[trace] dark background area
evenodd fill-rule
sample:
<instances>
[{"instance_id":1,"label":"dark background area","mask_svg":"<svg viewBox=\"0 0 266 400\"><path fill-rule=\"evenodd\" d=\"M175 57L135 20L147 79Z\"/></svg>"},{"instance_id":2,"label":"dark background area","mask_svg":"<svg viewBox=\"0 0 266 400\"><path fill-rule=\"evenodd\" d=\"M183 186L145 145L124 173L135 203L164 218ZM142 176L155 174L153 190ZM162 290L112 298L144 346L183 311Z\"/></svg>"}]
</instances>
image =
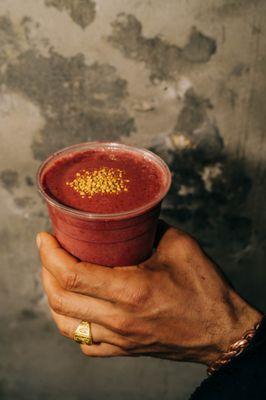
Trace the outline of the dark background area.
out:
<instances>
[{"instance_id":1,"label":"dark background area","mask_svg":"<svg viewBox=\"0 0 266 400\"><path fill-rule=\"evenodd\" d=\"M266 41L265 34L266 2L262 0L145 0L0 0L0 240L1 262L0 295L0 400L37 400L165 399L185 400L205 376L205 367L193 364L177 363L149 358L129 359L90 359L81 354L76 344L58 335L48 313L39 278L40 265L35 245L36 231L49 229L49 222L44 204L36 192L35 174L39 164L49 154L62 147L89 140L108 139L149 148L164 158L173 172L173 185L163 207L163 216L167 221L192 233L219 264L242 295L262 310L266 310L265 284L266 280L265 253L266 244L265 205L266 175L265 171L266 153L265 126L266 122Z\"/></svg>"}]
</instances>

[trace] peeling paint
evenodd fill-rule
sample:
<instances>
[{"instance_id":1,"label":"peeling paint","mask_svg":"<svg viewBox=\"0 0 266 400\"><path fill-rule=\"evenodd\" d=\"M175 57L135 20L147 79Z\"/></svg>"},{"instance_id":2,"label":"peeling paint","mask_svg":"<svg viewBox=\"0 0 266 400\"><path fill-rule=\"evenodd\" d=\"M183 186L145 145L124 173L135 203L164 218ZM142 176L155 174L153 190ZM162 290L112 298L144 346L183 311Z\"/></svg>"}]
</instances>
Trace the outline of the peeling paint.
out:
<instances>
[{"instance_id":1,"label":"peeling paint","mask_svg":"<svg viewBox=\"0 0 266 400\"><path fill-rule=\"evenodd\" d=\"M15 205L19 208L23 209L28 207L32 207L35 203L35 201L32 197L28 196L21 196L23 197L18 197L14 198Z\"/></svg>"},{"instance_id":2,"label":"peeling paint","mask_svg":"<svg viewBox=\"0 0 266 400\"><path fill-rule=\"evenodd\" d=\"M178 195L181 196L187 196L194 193L195 191L196 190L192 187L187 186L182 184L181 186L180 184L180 187L178 191Z\"/></svg>"},{"instance_id":3,"label":"peeling paint","mask_svg":"<svg viewBox=\"0 0 266 400\"><path fill-rule=\"evenodd\" d=\"M17 36L10 19L6 16L0 16L0 66L4 64L5 64L6 60L12 56L12 53L18 51L19 47Z\"/></svg>"},{"instance_id":4,"label":"peeling paint","mask_svg":"<svg viewBox=\"0 0 266 400\"><path fill-rule=\"evenodd\" d=\"M197 94L191 86L186 92L183 99L183 106L178 114L176 126L168 138L150 149L154 151L167 161L173 174L173 183L164 205L163 212L163 217L171 223L182 224L183 228L204 239L203 244L208 247L222 240L226 237L230 237L230 248L233 252L242 250L248 245L252 231L252 221L239 213L239 205L245 201L251 188L251 181L242 162L237 160L232 161L226 155L223 141L220 131L215 121L212 117L213 107L210 100Z\"/></svg>"},{"instance_id":5,"label":"peeling paint","mask_svg":"<svg viewBox=\"0 0 266 400\"><path fill-rule=\"evenodd\" d=\"M217 164L205 166L201 172L200 173L201 176L204 183L205 188L209 193L210 191L211 193L214 182L217 178L221 176L222 172L222 167L221 163L217 163Z\"/></svg>"},{"instance_id":6,"label":"peeling paint","mask_svg":"<svg viewBox=\"0 0 266 400\"><path fill-rule=\"evenodd\" d=\"M21 19L14 24L11 20L9 16L3 14L0 18L0 75L5 72L8 64L17 62L18 57L24 52L30 49L37 51L47 57L49 47L51 47L49 41L39 30L39 23L27 16L22 17Z\"/></svg>"},{"instance_id":7,"label":"peeling paint","mask_svg":"<svg viewBox=\"0 0 266 400\"><path fill-rule=\"evenodd\" d=\"M45 4L48 6L52 6L56 8L60 11L66 10L66 11L70 16L75 23L79 25L83 30L94 21L96 13L95 2L91 0L45 0Z\"/></svg>"},{"instance_id":8,"label":"peeling paint","mask_svg":"<svg viewBox=\"0 0 266 400\"><path fill-rule=\"evenodd\" d=\"M180 225L186 230L201 238L202 244L208 248L226 240L227 250L234 252L241 251L250 243L252 231L252 223L251 219L241 214L239 210L240 205L244 203L251 188L251 181L243 164L237 160L233 161L222 155L216 157L216 163L203 158L199 155L197 148L175 151L169 149L172 159L170 166L173 176L173 181L171 189L164 204L162 215L167 221ZM152 149L165 159L165 146Z\"/></svg>"},{"instance_id":9,"label":"peeling paint","mask_svg":"<svg viewBox=\"0 0 266 400\"><path fill-rule=\"evenodd\" d=\"M0 180L2 187L4 187L7 191L12 192L14 188L18 187L19 183L18 177L19 178L18 172L12 169L5 169L0 172Z\"/></svg>"},{"instance_id":10,"label":"peeling paint","mask_svg":"<svg viewBox=\"0 0 266 400\"><path fill-rule=\"evenodd\" d=\"M152 81L169 79L174 78L175 74L180 71L185 67L190 67L195 64L207 63L216 51L216 41L197 30L197 28L192 28L187 44L183 48L165 41L158 36L150 38L144 37L142 33L142 26L140 22L134 15L121 13L112 24L113 32L107 39L113 46L121 51L125 57L129 58L136 61L144 62L151 72L150 77Z\"/></svg>"},{"instance_id":11,"label":"peeling paint","mask_svg":"<svg viewBox=\"0 0 266 400\"><path fill-rule=\"evenodd\" d=\"M242 12L247 9L247 10L252 7L257 6L265 0L223 0L222 4L215 7L214 8L215 11L219 17L231 17Z\"/></svg>"},{"instance_id":12,"label":"peeling paint","mask_svg":"<svg viewBox=\"0 0 266 400\"><path fill-rule=\"evenodd\" d=\"M150 100L145 100L139 101L135 103L134 102L133 109L136 111L143 112L147 112L155 110L157 103L155 99L148 99Z\"/></svg>"},{"instance_id":13,"label":"peeling paint","mask_svg":"<svg viewBox=\"0 0 266 400\"><path fill-rule=\"evenodd\" d=\"M189 78L183 77L178 81L178 94L179 98L183 100L188 90L192 88L192 83Z\"/></svg>"},{"instance_id":14,"label":"peeling paint","mask_svg":"<svg viewBox=\"0 0 266 400\"><path fill-rule=\"evenodd\" d=\"M218 128L214 121L208 116L208 111L212 109L212 105L209 99L204 98L196 94L194 90L191 87L186 93L182 109L178 116L177 122L175 127L174 132L181 132L179 139L183 137L187 139L183 141L185 148L189 144L190 147L197 148L198 153L200 153L201 157L207 159L214 159L219 155L223 148L223 141ZM173 135L173 139L177 144L177 136Z\"/></svg>"},{"instance_id":15,"label":"peeling paint","mask_svg":"<svg viewBox=\"0 0 266 400\"><path fill-rule=\"evenodd\" d=\"M31 176L27 176L26 175L25 180L26 185L31 187L34 186L34 182Z\"/></svg>"},{"instance_id":16,"label":"peeling paint","mask_svg":"<svg viewBox=\"0 0 266 400\"><path fill-rule=\"evenodd\" d=\"M28 50L20 55L16 63L8 65L4 73L0 78L0 83L4 84L13 91L18 91L30 99L33 103L38 105L46 122L44 127L40 134L40 139L36 138L32 144L32 150L35 158L40 160L59 148L75 143L96 139L101 135L101 139L114 139L122 135L126 136L135 130L134 120L128 114L123 105L123 101L127 94L127 82L119 77L112 65L95 63L91 65L86 65L83 54L79 54L70 58L66 58L51 50L49 57L44 57L34 50Z\"/></svg>"},{"instance_id":17,"label":"peeling paint","mask_svg":"<svg viewBox=\"0 0 266 400\"><path fill-rule=\"evenodd\" d=\"M242 76L244 74L249 72L250 71L250 67L244 63L240 63L242 62L238 63L232 68L231 75L238 77Z\"/></svg>"},{"instance_id":18,"label":"peeling paint","mask_svg":"<svg viewBox=\"0 0 266 400\"><path fill-rule=\"evenodd\" d=\"M175 148L175 149L179 150L183 150L187 148L192 147L192 145L191 141L182 134L178 134L172 134L171 136L171 140Z\"/></svg>"}]
</instances>

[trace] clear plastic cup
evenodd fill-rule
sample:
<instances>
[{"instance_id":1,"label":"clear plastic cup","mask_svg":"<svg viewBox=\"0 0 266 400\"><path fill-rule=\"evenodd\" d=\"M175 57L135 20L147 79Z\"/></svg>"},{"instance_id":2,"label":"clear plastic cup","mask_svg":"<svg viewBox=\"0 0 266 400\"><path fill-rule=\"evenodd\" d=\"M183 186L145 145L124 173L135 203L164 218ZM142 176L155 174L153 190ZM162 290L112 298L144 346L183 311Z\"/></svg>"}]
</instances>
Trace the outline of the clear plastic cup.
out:
<instances>
[{"instance_id":1,"label":"clear plastic cup","mask_svg":"<svg viewBox=\"0 0 266 400\"><path fill-rule=\"evenodd\" d=\"M37 174L37 183L39 191L46 201L54 234L62 247L80 260L107 266L122 266L138 264L146 259L151 255L162 201L169 189L171 182L171 174L168 167L162 159L148 150L111 142L87 142L65 148L53 154L41 164ZM115 150L126 150L142 156L147 159L156 163L162 172L163 183L161 190L155 198L150 202L130 211L108 214L87 212L78 210L62 204L47 194L42 185L44 174L54 162L67 155L78 153L88 150L97 148Z\"/></svg>"}]
</instances>

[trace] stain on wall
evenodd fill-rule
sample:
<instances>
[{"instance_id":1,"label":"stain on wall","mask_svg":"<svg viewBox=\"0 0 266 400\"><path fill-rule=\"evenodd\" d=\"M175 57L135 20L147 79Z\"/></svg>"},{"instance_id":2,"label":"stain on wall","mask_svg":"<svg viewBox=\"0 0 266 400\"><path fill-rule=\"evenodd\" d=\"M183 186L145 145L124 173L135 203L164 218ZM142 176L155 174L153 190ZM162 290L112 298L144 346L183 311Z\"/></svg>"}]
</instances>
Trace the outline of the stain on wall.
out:
<instances>
[{"instance_id":1,"label":"stain on wall","mask_svg":"<svg viewBox=\"0 0 266 400\"><path fill-rule=\"evenodd\" d=\"M143 36L141 22L133 15L129 15L122 13L117 18L112 24L113 29L112 34L108 39L113 46L118 49L127 57L133 60L144 62L151 71L150 80L156 79L161 80L172 78L179 72L187 68L192 64L197 63L205 63L209 61L211 57L216 51L216 41L200 32L194 26L191 30L187 44L182 48L174 44L171 44L158 36L150 38Z\"/></svg>"},{"instance_id":2,"label":"stain on wall","mask_svg":"<svg viewBox=\"0 0 266 400\"><path fill-rule=\"evenodd\" d=\"M247 9L248 10L253 7L255 7L259 5L259 3L263 0L227 0L229 1L225 1L221 4L214 7L215 12L221 17L232 16L240 13Z\"/></svg>"},{"instance_id":3,"label":"stain on wall","mask_svg":"<svg viewBox=\"0 0 266 400\"><path fill-rule=\"evenodd\" d=\"M65 10L69 14L73 21L77 24L84 30L88 25L92 23L95 17L96 12L95 7L95 2L91 0L45 0L45 4L48 6L52 6L61 11Z\"/></svg>"},{"instance_id":4,"label":"stain on wall","mask_svg":"<svg viewBox=\"0 0 266 400\"><path fill-rule=\"evenodd\" d=\"M179 113L173 132L169 135L168 140L150 149L162 156L170 167L173 174L173 183L165 203L163 214L171 224L175 220L177 225L181 225L196 236L201 239L201 243L207 248L216 247L216 244L227 238L227 248L232 254L244 249L249 245L252 229L252 220L241 214L241 212L237 207L245 202L251 188L251 180L247 170L242 162L230 159L226 153L223 139L217 125L209 113L213 111L213 107L209 99L203 98L196 94L194 90L189 89L185 95L182 109Z\"/></svg>"},{"instance_id":5,"label":"stain on wall","mask_svg":"<svg viewBox=\"0 0 266 400\"><path fill-rule=\"evenodd\" d=\"M18 178L18 172L14 170L10 169L5 169L7 170L2 170L0 173L0 177L1 185L7 190L11 192L12 192L13 189L18 186L19 183Z\"/></svg>"},{"instance_id":6,"label":"stain on wall","mask_svg":"<svg viewBox=\"0 0 266 400\"><path fill-rule=\"evenodd\" d=\"M35 204L35 200L29 196L24 196L22 197L18 197L14 198L14 201L17 207L22 209L24 208L33 206Z\"/></svg>"},{"instance_id":7,"label":"stain on wall","mask_svg":"<svg viewBox=\"0 0 266 400\"><path fill-rule=\"evenodd\" d=\"M39 138L34 140L32 144L33 153L35 158L41 160L57 149L74 143L97 139L100 135L102 139L114 139L124 135L129 135L135 128L133 119L123 106L123 101L128 94L127 89L127 82L119 77L114 66L107 64L101 64L96 62L90 65L86 65L83 54L78 54L70 58L66 58L50 49L49 56L45 57L32 48L18 55L15 63L6 64L4 72L0 76L0 84L5 85L10 89L23 94L39 107L46 122L43 131L39 133ZM5 40L5 46L16 43L16 35L10 21L6 16L2 28L4 35L8 34L8 41Z\"/></svg>"},{"instance_id":8,"label":"stain on wall","mask_svg":"<svg viewBox=\"0 0 266 400\"><path fill-rule=\"evenodd\" d=\"M182 134L190 142L190 146L197 149L199 159L203 159L211 161L213 159L215 160L219 155L223 147L223 140L216 123L208 114L208 110L212 110L213 106L209 99L197 95L193 89L189 89L185 94L183 106L178 116L176 125L174 129L175 134Z\"/></svg>"},{"instance_id":9,"label":"stain on wall","mask_svg":"<svg viewBox=\"0 0 266 400\"><path fill-rule=\"evenodd\" d=\"M42 132L38 132L38 138L33 140L32 149L35 158L41 160L59 148L79 142L97 139L100 135L102 139L113 139L128 135L135 130L134 120L123 106L123 100L128 96L126 80L120 78L112 65L95 62L89 65L85 63L84 54L77 54L70 58L66 58L50 49L47 57L42 55L29 42L30 48L25 51L19 52L19 44L21 40L8 17L4 17L1 26L0 37L3 41L3 72L0 76L0 85L6 86L13 91L18 92L25 96L38 106L46 122ZM8 63L8 53L16 56L14 62ZM24 26L24 19L19 27Z\"/></svg>"},{"instance_id":10,"label":"stain on wall","mask_svg":"<svg viewBox=\"0 0 266 400\"><path fill-rule=\"evenodd\" d=\"M108 64L102 65L97 63L87 66L84 61L84 56L80 54L67 59L53 51L48 58L37 54L33 51L27 51L20 56L16 64L8 66L1 81L13 90L21 92L39 106L46 122L44 129L40 134L42 140L34 140L32 144L33 153L35 158L41 160L57 149L78 142L97 139L101 134L101 138L115 139L123 135L127 135L134 130L134 121L127 113L122 102L127 95L126 82L117 75L115 68Z\"/></svg>"},{"instance_id":11,"label":"stain on wall","mask_svg":"<svg viewBox=\"0 0 266 400\"><path fill-rule=\"evenodd\" d=\"M13 26L11 20L6 16L1 14L0 19L0 43L1 47L0 54L0 63L1 65L5 63L6 62L8 57L10 57L12 52L14 52L19 49L19 46L17 41L17 37L14 31Z\"/></svg>"}]
</instances>

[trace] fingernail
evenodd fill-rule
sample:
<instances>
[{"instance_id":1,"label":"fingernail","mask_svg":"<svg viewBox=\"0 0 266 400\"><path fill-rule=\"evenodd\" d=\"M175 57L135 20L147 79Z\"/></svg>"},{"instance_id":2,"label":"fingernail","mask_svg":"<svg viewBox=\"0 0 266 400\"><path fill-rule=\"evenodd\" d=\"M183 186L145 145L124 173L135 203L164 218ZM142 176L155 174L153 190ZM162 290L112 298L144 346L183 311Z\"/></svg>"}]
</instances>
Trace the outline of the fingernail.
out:
<instances>
[{"instance_id":1,"label":"fingernail","mask_svg":"<svg viewBox=\"0 0 266 400\"><path fill-rule=\"evenodd\" d=\"M37 234L36 238L36 242L38 249L40 248L41 244L41 235L39 234Z\"/></svg>"}]
</instances>

